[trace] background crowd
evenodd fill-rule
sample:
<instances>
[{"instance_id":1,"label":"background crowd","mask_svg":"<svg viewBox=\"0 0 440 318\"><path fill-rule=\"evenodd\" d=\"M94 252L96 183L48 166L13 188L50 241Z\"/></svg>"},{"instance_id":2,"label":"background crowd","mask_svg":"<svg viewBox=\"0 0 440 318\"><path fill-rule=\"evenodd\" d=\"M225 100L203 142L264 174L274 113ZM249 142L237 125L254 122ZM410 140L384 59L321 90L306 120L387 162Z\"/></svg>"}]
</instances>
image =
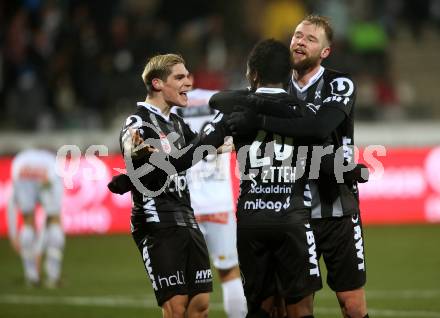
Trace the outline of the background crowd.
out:
<instances>
[{"instance_id":1,"label":"background crowd","mask_svg":"<svg viewBox=\"0 0 440 318\"><path fill-rule=\"evenodd\" d=\"M250 48L260 39L273 37L289 43L294 26L308 13L318 13L330 17L336 33L333 48L336 52L324 65L351 73L358 83L357 120L381 121L440 118L436 88L436 78L440 68L437 53L440 43L440 0L374 0L370 1L326 0L259 0L213 1L197 0L178 1L166 0L96 0L92 1L70 0L33 0L11 1L2 0L0 6L0 130L47 131L62 129L112 128L121 124L119 115L129 113L137 101L144 99L144 88L140 75L148 57L158 53L174 52L181 53L194 77L196 87L210 89L240 88L245 86L245 61Z\"/></svg>"}]
</instances>

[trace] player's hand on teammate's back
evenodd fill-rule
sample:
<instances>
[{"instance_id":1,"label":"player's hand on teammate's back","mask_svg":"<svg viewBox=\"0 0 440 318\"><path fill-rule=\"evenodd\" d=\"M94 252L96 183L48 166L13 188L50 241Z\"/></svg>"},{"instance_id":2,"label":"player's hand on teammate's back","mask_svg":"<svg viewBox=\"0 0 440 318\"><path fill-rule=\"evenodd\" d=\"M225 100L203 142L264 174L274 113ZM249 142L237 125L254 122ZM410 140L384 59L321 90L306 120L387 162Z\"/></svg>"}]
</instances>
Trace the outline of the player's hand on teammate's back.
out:
<instances>
[{"instance_id":1,"label":"player's hand on teammate's back","mask_svg":"<svg viewBox=\"0 0 440 318\"><path fill-rule=\"evenodd\" d=\"M234 112L231 113L226 121L226 123L233 136L244 136L253 134L257 130L261 127L262 117L258 116L258 114L251 109L239 106L234 107Z\"/></svg>"}]
</instances>

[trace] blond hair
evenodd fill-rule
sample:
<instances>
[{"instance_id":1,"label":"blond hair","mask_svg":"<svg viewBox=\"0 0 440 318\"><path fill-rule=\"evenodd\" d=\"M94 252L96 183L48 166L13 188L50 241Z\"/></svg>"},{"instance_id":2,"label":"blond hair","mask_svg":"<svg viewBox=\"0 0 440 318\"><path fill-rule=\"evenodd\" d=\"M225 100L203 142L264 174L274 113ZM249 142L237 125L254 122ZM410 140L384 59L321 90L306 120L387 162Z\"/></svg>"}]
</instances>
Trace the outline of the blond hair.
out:
<instances>
[{"instance_id":1,"label":"blond hair","mask_svg":"<svg viewBox=\"0 0 440 318\"><path fill-rule=\"evenodd\" d=\"M330 23L330 22L329 18L323 16L317 15L310 15L305 18L304 18L303 22L307 22L323 29L325 33L327 41L328 41L329 45L331 45L333 40L333 29Z\"/></svg>"},{"instance_id":2,"label":"blond hair","mask_svg":"<svg viewBox=\"0 0 440 318\"><path fill-rule=\"evenodd\" d=\"M174 54L165 54L161 55L156 55L149 59L146 65L142 74L142 78L147 90L147 95L151 95L154 90L152 83L152 79L158 78L165 81L171 73L171 69L174 65L179 64L185 64L184 59L180 55Z\"/></svg>"}]
</instances>

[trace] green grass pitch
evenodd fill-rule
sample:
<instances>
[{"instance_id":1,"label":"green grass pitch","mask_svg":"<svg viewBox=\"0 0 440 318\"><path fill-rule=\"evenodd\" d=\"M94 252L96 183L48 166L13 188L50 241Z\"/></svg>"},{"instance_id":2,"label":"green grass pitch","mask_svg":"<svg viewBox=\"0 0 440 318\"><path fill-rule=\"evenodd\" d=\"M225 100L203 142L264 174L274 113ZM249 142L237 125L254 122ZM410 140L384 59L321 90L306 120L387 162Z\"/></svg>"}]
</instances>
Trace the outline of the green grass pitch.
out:
<instances>
[{"instance_id":1,"label":"green grass pitch","mask_svg":"<svg viewBox=\"0 0 440 318\"><path fill-rule=\"evenodd\" d=\"M126 318L147 317L161 317L161 313L155 302L153 293L144 271L140 256L129 234L113 236L98 236L68 237L67 241L63 271L63 286L56 290L26 288L23 283L21 263L10 247L7 239L0 239L0 318L37 318L73 317L90 318L101 317L105 318L122 317ZM368 280L366 288L370 316L377 318L383 317L440 318L440 226L419 226L377 227L370 226L365 228L366 250ZM330 290L326 287L316 295L315 308L315 317L340 317L337 302ZM220 286L216 280L211 298L210 318L226 317L222 310Z\"/></svg>"}]
</instances>

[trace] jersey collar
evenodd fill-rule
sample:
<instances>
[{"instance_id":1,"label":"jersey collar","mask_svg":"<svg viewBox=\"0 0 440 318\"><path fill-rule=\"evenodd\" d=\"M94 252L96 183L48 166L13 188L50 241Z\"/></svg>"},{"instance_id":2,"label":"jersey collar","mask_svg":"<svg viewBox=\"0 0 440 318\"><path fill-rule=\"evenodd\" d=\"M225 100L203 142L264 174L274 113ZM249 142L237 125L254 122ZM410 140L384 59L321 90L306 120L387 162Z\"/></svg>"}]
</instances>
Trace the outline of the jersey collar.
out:
<instances>
[{"instance_id":1,"label":"jersey collar","mask_svg":"<svg viewBox=\"0 0 440 318\"><path fill-rule=\"evenodd\" d=\"M157 107L151 104L144 102L137 102L137 106L144 107L146 108L157 115L161 116L164 119L168 122L169 120L170 122L170 116L168 115L164 115L161 110Z\"/></svg>"},{"instance_id":2,"label":"jersey collar","mask_svg":"<svg viewBox=\"0 0 440 318\"><path fill-rule=\"evenodd\" d=\"M282 93L287 93L284 89L280 88L274 88L260 87L254 92L257 93L273 94Z\"/></svg>"},{"instance_id":3,"label":"jersey collar","mask_svg":"<svg viewBox=\"0 0 440 318\"><path fill-rule=\"evenodd\" d=\"M306 91L307 89L318 81L324 72L325 68L322 66L321 65L317 73L312 77L311 77L309 81L304 87L300 88L297 82L293 76L292 74L292 82L297 91L301 92L302 93Z\"/></svg>"}]
</instances>

